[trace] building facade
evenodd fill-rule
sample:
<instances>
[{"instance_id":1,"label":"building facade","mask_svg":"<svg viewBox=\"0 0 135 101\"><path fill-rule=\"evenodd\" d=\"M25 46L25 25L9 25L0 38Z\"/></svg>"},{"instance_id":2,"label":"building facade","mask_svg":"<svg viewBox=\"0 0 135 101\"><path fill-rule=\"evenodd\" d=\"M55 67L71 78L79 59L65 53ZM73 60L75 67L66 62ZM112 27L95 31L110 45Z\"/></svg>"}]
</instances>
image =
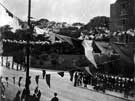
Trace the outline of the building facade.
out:
<instances>
[{"instance_id":1,"label":"building facade","mask_svg":"<svg viewBox=\"0 0 135 101\"><path fill-rule=\"evenodd\" d=\"M134 30L135 26L135 0L118 0L113 4L111 4L110 13L110 29L112 32L121 30L124 31L122 30L127 30L133 28Z\"/></svg>"}]
</instances>

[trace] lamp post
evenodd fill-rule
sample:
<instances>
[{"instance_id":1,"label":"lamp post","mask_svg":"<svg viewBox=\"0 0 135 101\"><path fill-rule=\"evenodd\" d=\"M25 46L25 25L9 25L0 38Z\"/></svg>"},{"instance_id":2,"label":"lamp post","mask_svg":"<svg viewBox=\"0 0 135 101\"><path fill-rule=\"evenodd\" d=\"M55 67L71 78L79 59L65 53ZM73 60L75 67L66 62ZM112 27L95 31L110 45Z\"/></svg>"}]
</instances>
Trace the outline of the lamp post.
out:
<instances>
[{"instance_id":1,"label":"lamp post","mask_svg":"<svg viewBox=\"0 0 135 101\"><path fill-rule=\"evenodd\" d=\"M29 74L29 59L30 49L30 45L29 41L30 35L32 32L30 20L31 12L31 0L28 0L28 23L29 29L27 35L28 33L27 38L27 42L26 51L27 59L27 63L26 68L27 66L26 71L26 82L25 86L26 90L26 97L25 101L28 101L30 92L29 87L30 82L29 79L30 81Z\"/></svg>"}]
</instances>

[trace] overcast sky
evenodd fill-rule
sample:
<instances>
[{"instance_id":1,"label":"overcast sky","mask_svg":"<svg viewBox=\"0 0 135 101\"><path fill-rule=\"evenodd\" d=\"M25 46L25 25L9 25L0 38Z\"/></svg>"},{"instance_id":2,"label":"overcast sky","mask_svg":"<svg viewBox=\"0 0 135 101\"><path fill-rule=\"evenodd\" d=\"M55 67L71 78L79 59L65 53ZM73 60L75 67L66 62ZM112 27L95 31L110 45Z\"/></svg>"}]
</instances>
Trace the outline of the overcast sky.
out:
<instances>
[{"instance_id":1,"label":"overcast sky","mask_svg":"<svg viewBox=\"0 0 135 101\"><path fill-rule=\"evenodd\" d=\"M65 22L69 23L78 22L87 23L91 20L90 19L96 16L110 16L110 4L115 2L117 0L31 0L32 2L32 12L31 16L38 19L42 18L46 18L52 21ZM24 20L27 20L27 12L28 0L0 0L0 2L4 4L13 14ZM0 25L7 24L13 22L11 21L12 19L8 17L4 10L1 6L0 9Z\"/></svg>"}]
</instances>

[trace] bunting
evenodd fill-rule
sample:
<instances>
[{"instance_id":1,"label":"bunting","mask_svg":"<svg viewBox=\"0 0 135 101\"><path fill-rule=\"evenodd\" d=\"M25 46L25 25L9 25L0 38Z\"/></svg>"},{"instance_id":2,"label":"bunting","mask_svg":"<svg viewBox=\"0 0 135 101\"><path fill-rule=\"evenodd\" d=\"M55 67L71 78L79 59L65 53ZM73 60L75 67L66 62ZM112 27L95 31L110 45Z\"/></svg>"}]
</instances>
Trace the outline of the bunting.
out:
<instances>
[{"instance_id":1,"label":"bunting","mask_svg":"<svg viewBox=\"0 0 135 101\"><path fill-rule=\"evenodd\" d=\"M46 74L46 82L49 88L50 88L50 81L51 75L50 74Z\"/></svg>"},{"instance_id":2,"label":"bunting","mask_svg":"<svg viewBox=\"0 0 135 101\"><path fill-rule=\"evenodd\" d=\"M4 39L2 39L2 42L9 43L23 44L27 44L28 43L24 40L18 40L20 41L16 40ZM50 42L48 41L30 41L30 44L33 45L41 45L50 44ZM60 41L56 41L55 43L62 43Z\"/></svg>"},{"instance_id":3,"label":"bunting","mask_svg":"<svg viewBox=\"0 0 135 101\"><path fill-rule=\"evenodd\" d=\"M46 74L46 70L43 70L42 73L43 79L44 79Z\"/></svg>"},{"instance_id":4,"label":"bunting","mask_svg":"<svg viewBox=\"0 0 135 101\"><path fill-rule=\"evenodd\" d=\"M58 74L62 77L64 77L64 72L58 72Z\"/></svg>"},{"instance_id":5,"label":"bunting","mask_svg":"<svg viewBox=\"0 0 135 101\"><path fill-rule=\"evenodd\" d=\"M9 10L5 9L7 14L11 17L13 18L14 16Z\"/></svg>"},{"instance_id":6,"label":"bunting","mask_svg":"<svg viewBox=\"0 0 135 101\"><path fill-rule=\"evenodd\" d=\"M75 71L69 71L70 79L70 81L73 81L73 76Z\"/></svg>"},{"instance_id":7,"label":"bunting","mask_svg":"<svg viewBox=\"0 0 135 101\"><path fill-rule=\"evenodd\" d=\"M36 75L35 78L36 83L38 86L39 80L39 75Z\"/></svg>"},{"instance_id":8,"label":"bunting","mask_svg":"<svg viewBox=\"0 0 135 101\"><path fill-rule=\"evenodd\" d=\"M18 84L19 88L21 85L21 81L23 77L19 77Z\"/></svg>"}]
</instances>

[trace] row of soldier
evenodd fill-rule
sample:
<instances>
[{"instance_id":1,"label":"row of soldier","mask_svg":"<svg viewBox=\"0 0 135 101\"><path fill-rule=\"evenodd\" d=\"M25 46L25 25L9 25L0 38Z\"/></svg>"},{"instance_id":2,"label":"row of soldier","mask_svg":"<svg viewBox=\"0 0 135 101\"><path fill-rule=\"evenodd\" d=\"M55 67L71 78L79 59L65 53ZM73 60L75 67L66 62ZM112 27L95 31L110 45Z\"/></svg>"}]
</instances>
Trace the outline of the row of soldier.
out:
<instances>
[{"instance_id":1,"label":"row of soldier","mask_svg":"<svg viewBox=\"0 0 135 101\"><path fill-rule=\"evenodd\" d=\"M102 91L105 92L105 90L113 91L117 92L124 93L125 97L128 97L128 95L133 96L135 95L135 92L133 91L135 83L135 80L133 78L129 78L125 77L117 76L106 74L99 73L95 73L94 76L89 75L83 72L76 72L74 76L74 86L82 86L83 83L85 88L86 87L88 86L86 85L91 85L94 87L92 88L98 91Z\"/></svg>"}]
</instances>

